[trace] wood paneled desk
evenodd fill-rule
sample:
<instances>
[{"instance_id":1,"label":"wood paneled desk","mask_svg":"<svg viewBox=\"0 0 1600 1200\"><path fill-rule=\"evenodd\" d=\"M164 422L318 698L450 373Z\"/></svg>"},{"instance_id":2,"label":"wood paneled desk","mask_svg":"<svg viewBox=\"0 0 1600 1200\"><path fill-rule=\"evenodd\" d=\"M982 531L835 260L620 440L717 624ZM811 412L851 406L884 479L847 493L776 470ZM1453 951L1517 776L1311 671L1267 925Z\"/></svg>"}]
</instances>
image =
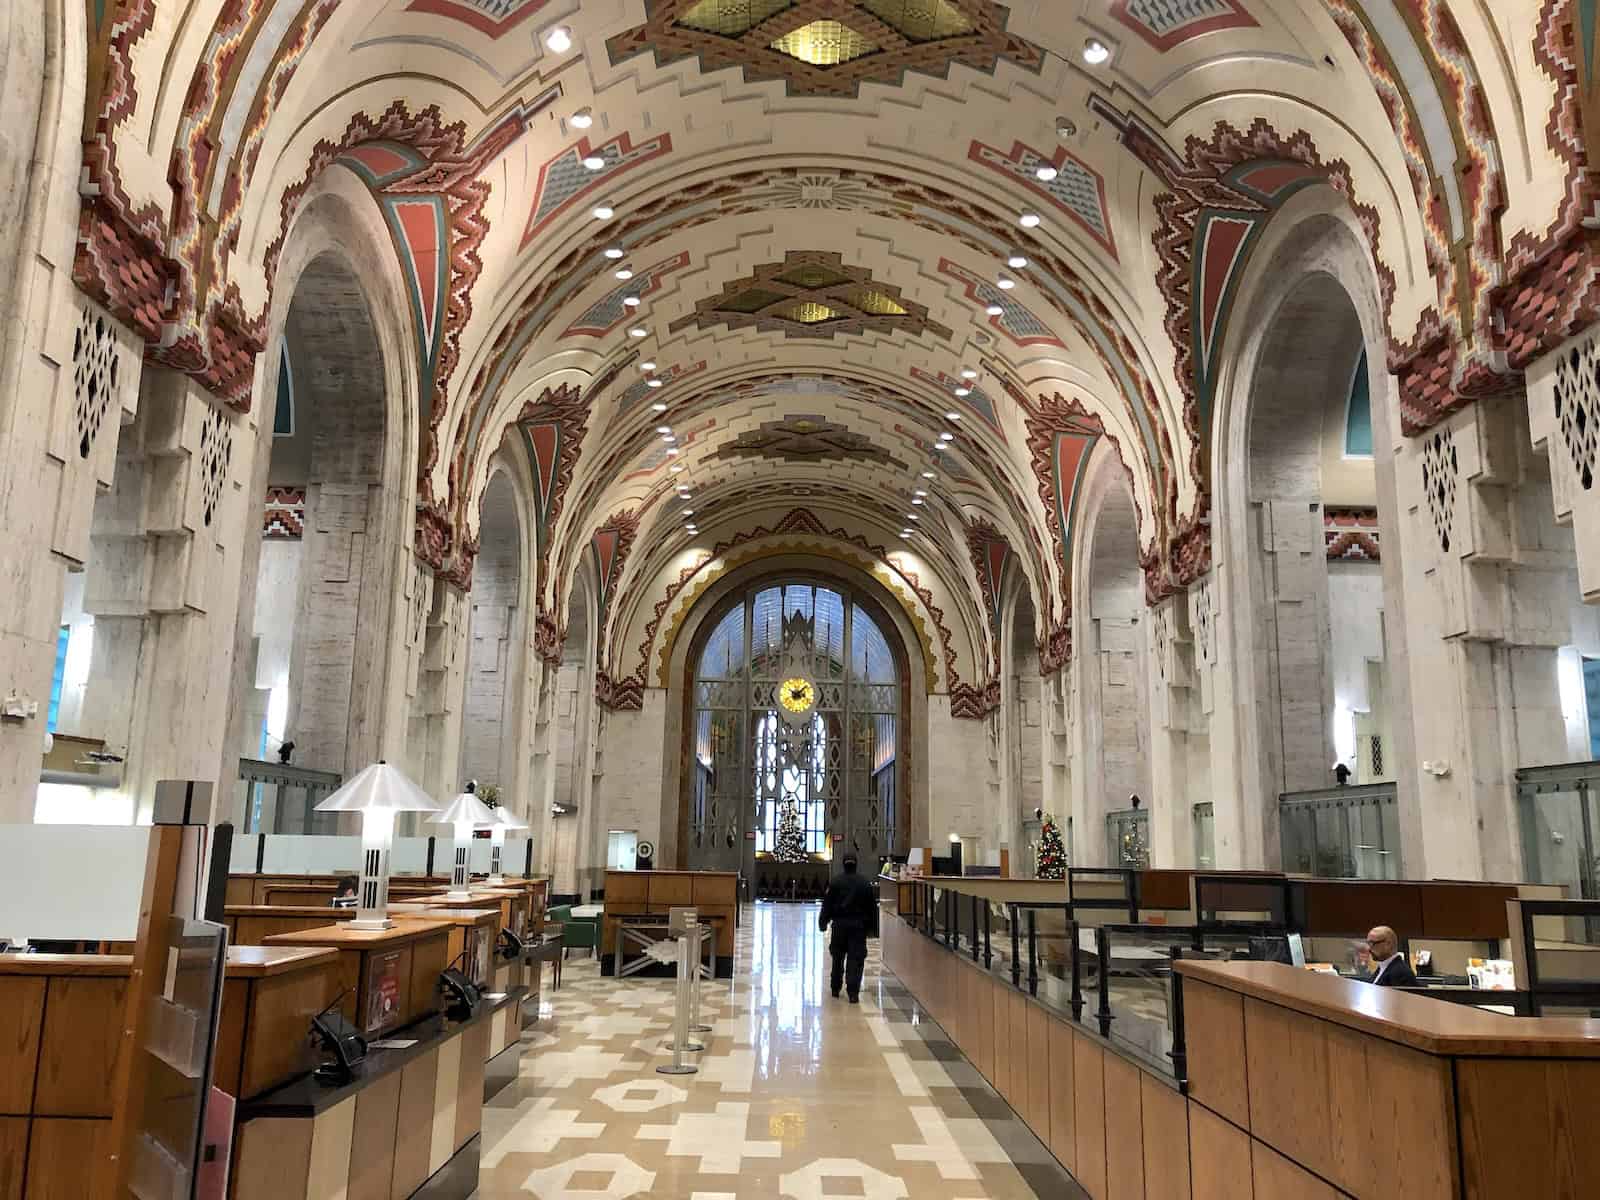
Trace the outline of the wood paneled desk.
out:
<instances>
[{"instance_id":1,"label":"wood paneled desk","mask_svg":"<svg viewBox=\"0 0 1600 1200\"><path fill-rule=\"evenodd\" d=\"M605 906L602 921L600 954L602 974L613 974L620 918L649 915L666 917L674 907L695 907L702 921L714 924L717 930L714 946L717 977L731 978L738 916L737 873L725 872L649 871L608 871L606 877Z\"/></svg>"},{"instance_id":2,"label":"wood paneled desk","mask_svg":"<svg viewBox=\"0 0 1600 1200\"><path fill-rule=\"evenodd\" d=\"M326 1007L337 994L339 954L331 948L245 945L229 947L212 1083L239 1099L248 1099L305 1074L317 1066L318 1056L309 1038L312 1018Z\"/></svg>"},{"instance_id":3,"label":"wood paneled desk","mask_svg":"<svg viewBox=\"0 0 1600 1200\"><path fill-rule=\"evenodd\" d=\"M437 1012L437 978L450 961L449 942L452 926L447 920L398 920L392 929L377 931L351 929L348 923L273 935L265 940L268 946L321 947L339 951L337 974L338 990L346 992L340 1008L357 1029L370 1038Z\"/></svg>"}]
</instances>

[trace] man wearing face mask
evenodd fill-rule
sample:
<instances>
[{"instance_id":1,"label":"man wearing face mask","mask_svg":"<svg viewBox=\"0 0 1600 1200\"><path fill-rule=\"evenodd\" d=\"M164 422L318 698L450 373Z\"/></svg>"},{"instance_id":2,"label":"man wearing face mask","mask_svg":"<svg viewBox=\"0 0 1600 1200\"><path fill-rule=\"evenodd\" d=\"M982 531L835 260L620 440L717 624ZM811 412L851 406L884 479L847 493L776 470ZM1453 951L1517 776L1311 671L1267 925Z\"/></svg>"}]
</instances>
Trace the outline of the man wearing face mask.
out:
<instances>
[{"instance_id":1,"label":"man wearing face mask","mask_svg":"<svg viewBox=\"0 0 1600 1200\"><path fill-rule=\"evenodd\" d=\"M1416 987L1419 983L1404 955L1399 952L1397 935L1390 926L1378 926L1370 930L1366 940L1370 950L1374 973L1369 982L1379 987Z\"/></svg>"}]
</instances>

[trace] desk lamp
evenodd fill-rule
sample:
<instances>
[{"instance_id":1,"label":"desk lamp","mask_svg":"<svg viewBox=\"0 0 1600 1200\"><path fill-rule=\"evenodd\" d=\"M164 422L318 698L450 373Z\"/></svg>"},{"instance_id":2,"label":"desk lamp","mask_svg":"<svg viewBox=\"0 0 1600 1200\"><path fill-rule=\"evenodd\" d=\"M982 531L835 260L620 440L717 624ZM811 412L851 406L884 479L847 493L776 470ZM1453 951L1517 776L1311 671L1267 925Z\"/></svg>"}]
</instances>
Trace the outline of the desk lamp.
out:
<instances>
[{"instance_id":1,"label":"desk lamp","mask_svg":"<svg viewBox=\"0 0 1600 1200\"><path fill-rule=\"evenodd\" d=\"M377 930L391 928L393 924L387 917L387 900L390 871L390 861L396 812L437 812L439 806L399 768L381 761L361 770L316 807L319 812L356 812L362 815L362 869L357 917L349 923L352 929Z\"/></svg>"},{"instance_id":2,"label":"desk lamp","mask_svg":"<svg viewBox=\"0 0 1600 1200\"><path fill-rule=\"evenodd\" d=\"M504 846L508 830L529 830L528 824L519 820L504 807L498 807L492 810L492 821L490 825L491 841L491 861L488 881L489 885L501 885L505 882L502 865Z\"/></svg>"},{"instance_id":3,"label":"desk lamp","mask_svg":"<svg viewBox=\"0 0 1600 1200\"><path fill-rule=\"evenodd\" d=\"M492 826L494 822L494 811L490 809L471 791L465 791L455 797L449 805L430 820L430 824L451 825L454 829L454 852L451 887L446 899L459 903L469 901L470 855L474 828Z\"/></svg>"}]
</instances>

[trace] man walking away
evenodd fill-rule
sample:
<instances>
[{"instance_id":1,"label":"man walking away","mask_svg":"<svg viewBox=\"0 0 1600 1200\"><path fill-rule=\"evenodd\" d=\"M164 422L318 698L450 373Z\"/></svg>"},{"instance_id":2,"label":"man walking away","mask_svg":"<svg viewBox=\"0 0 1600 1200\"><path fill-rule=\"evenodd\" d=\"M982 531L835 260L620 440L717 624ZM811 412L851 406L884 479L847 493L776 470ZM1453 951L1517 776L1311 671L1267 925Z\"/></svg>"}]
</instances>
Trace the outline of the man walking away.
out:
<instances>
[{"instance_id":1,"label":"man walking away","mask_svg":"<svg viewBox=\"0 0 1600 1200\"><path fill-rule=\"evenodd\" d=\"M843 873L831 881L819 914L819 928L826 933L831 921L833 928L830 950L832 956L831 993L837 999L843 984L848 983L849 1003L858 1004L866 956L868 932L873 923L877 901L871 884L857 874L858 860L852 853L843 858Z\"/></svg>"}]
</instances>

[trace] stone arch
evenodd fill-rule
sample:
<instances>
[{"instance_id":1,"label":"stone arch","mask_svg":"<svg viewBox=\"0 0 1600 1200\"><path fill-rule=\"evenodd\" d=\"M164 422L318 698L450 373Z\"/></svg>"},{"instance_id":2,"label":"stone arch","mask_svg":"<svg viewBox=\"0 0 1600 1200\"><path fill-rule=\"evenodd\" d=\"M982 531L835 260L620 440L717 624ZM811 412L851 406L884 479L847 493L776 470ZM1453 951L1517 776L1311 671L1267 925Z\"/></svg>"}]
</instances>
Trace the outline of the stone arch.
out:
<instances>
[{"instance_id":1,"label":"stone arch","mask_svg":"<svg viewBox=\"0 0 1600 1200\"><path fill-rule=\"evenodd\" d=\"M418 568L411 553L418 431L415 358L404 288L390 238L369 193L344 172L329 172L303 202L279 261L267 344L288 350L262 356L252 490L264 510L260 534L247 540L236 642L231 744L243 758L261 754L264 725L268 758L279 740L295 741L294 763L346 774L382 757L401 764L421 781L426 747L407 737L408 691L432 601L432 578ZM285 370L290 371L296 418L293 436L275 436L275 403Z\"/></svg>"},{"instance_id":2,"label":"stone arch","mask_svg":"<svg viewBox=\"0 0 1600 1200\"><path fill-rule=\"evenodd\" d=\"M564 618L565 635L559 661L546 664L551 780L550 832L546 840L554 893L583 895L603 884L603 843L594 791L597 753L606 716L596 701L597 640L599 635L598 592L591 563L584 557L573 575Z\"/></svg>"},{"instance_id":3,"label":"stone arch","mask_svg":"<svg viewBox=\"0 0 1600 1200\"><path fill-rule=\"evenodd\" d=\"M1144 669L1147 629L1144 580L1138 533L1138 513L1128 475L1113 447L1102 441L1086 464L1081 522L1073 563L1073 664L1077 706L1073 811L1076 852L1084 866L1119 866L1116 861L1102 861L1106 814L1129 807L1131 796L1138 794L1147 806L1156 802L1151 793L1148 684Z\"/></svg>"},{"instance_id":4,"label":"stone arch","mask_svg":"<svg viewBox=\"0 0 1600 1200\"><path fill-rule=\"evenodd\" d=\"M1341 197L1316 187L1285 204L1253 253L1235 308L1237 335L1220 379L1213 427L1214 563L1220 673L1214 694L1212 734L1218 866L1276 866L1280 859L1279 794L1333 785L1336 714L1366 697L1366 660L1401 662L1405 653L1402 593L1397 567L1402 531L1394 484L1394 443L1398 436L1394 379L1388 374L1381 288L1363 233ZM1331 508L1366 514L1362 535L1385 550L1381 567L1357 551L1349 564L1329 564L1327 533ZM1358 383L1366 385L1373 453L1369 461L1348 460L1330 435ZM1407 712L1404 672L1394 671L1372 685L1381 706L1393 715ZM1391 778L1395 763L1409 757L1410 734L1403 719L1393 719L1380 735ZM1335 657L1354 663L1335 687ZM1341 577L1330 593L1330 566Z\"/></svg>"},{"instance_id":5,"label":"stone arch","mask_svg":"<svg viewBox=\"0 0 1600 1200\"><path fill-rule=\"evenodd\" d=\"M467 602L470 609L464 688L460 775L496 789L501 803L523 818L525 803L517 792L520 688L519 682L525 670L524 651L527 642L529 579L526 551L526 518L521 494L510 470L498 463L491 471L480 502L479 549Z\"/></svg>"},{"instance_id":6,"label":"stone arch","mask_svg":"<svg viewBox=\"0 0 1600 1200\"><path fill-rule=\"evenodd\" d=\"M1034 810L1048 805L1044 777L1043 711L1037 610L1024 572L1014 568L1001 611L1000 664L1001 703L999 721L1004 839L1010 850L1012 875L1032 875L1033 864L1024 831L1034 819Z\"/></svg>"}]
</instances>

